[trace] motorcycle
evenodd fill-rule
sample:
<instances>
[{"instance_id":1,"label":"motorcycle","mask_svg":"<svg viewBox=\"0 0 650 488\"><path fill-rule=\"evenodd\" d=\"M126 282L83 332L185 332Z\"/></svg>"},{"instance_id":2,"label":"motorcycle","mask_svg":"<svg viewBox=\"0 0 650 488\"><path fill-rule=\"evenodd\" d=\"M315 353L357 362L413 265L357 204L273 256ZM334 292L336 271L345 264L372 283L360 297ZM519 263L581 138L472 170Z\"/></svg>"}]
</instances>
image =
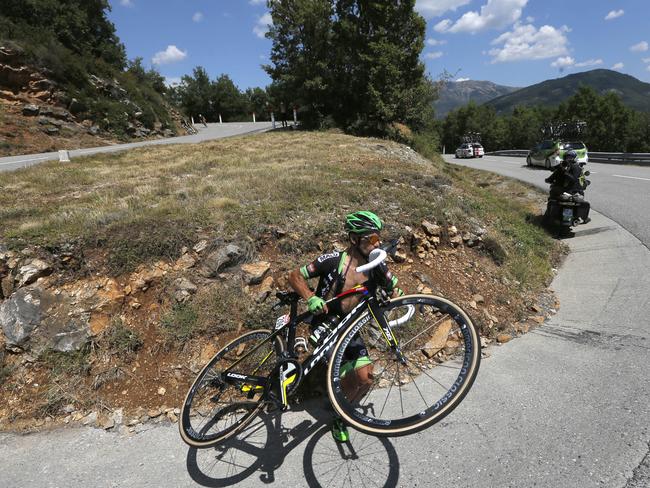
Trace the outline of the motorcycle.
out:
<instances>
[{"instance_id":1,"label":"motorcycle","mask_svg":"<svg viewBox=\"0 0 650 488\"><path fill-rule=\"evenodd\" d=\"M591 174L583 169L586 163L579 163L582 170L580 179L583 192L577 192L571 193L563 192L558 195L548 196L546 211L544 215L544 219L547 224L556 228L560 236L566 236L572 234L572 228L589 221L588 216L585 220L582 216L589 211L589 203L585 201L583 191L592 183L585 178Z\"/></svg>"}]
</instances>

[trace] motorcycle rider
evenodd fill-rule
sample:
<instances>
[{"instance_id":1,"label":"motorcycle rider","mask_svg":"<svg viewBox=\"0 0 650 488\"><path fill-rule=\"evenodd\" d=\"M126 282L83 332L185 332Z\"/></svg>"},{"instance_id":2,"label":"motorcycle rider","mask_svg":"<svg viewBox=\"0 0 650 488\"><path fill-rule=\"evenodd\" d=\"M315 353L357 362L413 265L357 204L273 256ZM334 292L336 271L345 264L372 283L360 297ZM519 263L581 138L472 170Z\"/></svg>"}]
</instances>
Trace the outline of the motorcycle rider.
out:
<instances>
[{"instance_id":1,"label":"motorcycle rider","mask_svg":"<svg viewBox=\"0 0 650 488\"><path fill-rule=\"evenodd\" d=\"M582 223L588 223L591 219L588 217L590 206L588 202L584 200L584 191L586 185L582 167L578 164L576 151L572 150L566 152L562 161L545 181L551 185L550 190L550 199L572 199L580 204L576 209L576 216L580 218Z\"/></svg>"}]
</instances>

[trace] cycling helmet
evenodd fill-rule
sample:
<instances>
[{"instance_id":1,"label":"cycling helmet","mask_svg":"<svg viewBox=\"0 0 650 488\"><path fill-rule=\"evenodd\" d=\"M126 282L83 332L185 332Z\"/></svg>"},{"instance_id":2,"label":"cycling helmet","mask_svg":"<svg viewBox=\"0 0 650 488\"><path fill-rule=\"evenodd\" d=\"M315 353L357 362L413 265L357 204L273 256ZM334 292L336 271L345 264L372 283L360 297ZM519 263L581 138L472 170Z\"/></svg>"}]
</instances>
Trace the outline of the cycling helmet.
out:
<instances>
[{"instance_id":1,"label":"cycling helmet","mask_svg":"<svg viewBox=\"0 0 650 488\"><path fill-rule=\"evenodd\" d=\"M345 229L349 232L357 234L361 234L371 232L378 232L382 230L383 224L377 215L369 211L357 211L346 216Z\"/></svg>"},{"instance_id":2,"label":"cycling helmet","mask_svg":"<svg viewBox=\"0 0 650 488\"><path fill-rule=\"evenodd\" d=\"M563 157L564 162L572 163L576 161L577 157L577 154L575 150L568 150L564 155L564 159Z\"/></svg>"}]
</instances>

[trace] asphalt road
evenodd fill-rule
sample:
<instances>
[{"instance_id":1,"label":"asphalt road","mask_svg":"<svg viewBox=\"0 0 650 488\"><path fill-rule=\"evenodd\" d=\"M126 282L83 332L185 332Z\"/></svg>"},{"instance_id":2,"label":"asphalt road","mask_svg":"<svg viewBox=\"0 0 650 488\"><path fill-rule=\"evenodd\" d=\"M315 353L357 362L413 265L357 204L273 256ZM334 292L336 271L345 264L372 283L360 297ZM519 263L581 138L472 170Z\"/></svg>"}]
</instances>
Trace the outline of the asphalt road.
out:
<instances>
[{"instance_id":1,"label":"asphalt road","mask_svg":"<svg viewBox=\"0 0 650 488\"><path fill-rule=\"evenodd\" d=\"M172 138L160 139L92 148L68 150L70 158L82 155L122 151L143 146L165 144L196 143L204 141L249 133L262 132L268 130L272 127L270 122L263 122L251 123L242 122L240 123L209 123L206 128L201 124L194 126L199 130L197 134L176 137ZM50 160L59 160L59 152L44 153L0 158L0 171L9 171L41 163ZM63 147L59 149L68 149Z\"/></svg>"},{"instance_id":2,"label":"asphalt road","mask_svg":"<svg viewBox=\"0 0 650 488\"><path fill-rule=\"evenodd\" d=\"M475 384L463 403L445 420L416 435L384 440L354 433L350 447L338 448L327 431L328 414L317 399L277 418L262 418L234 442L217 449L193 450L182 444L175 425L148 425L131 437L95 429L66 429L29 435L0 434L3 487L64 487L271 486L508 487L568 487L647 488L650 484L650 377L647 364L650 357L650 253L645 244L611 220L594 211L591 223L580 227L575 237L566 241L572 251L551 285L563 303L558 314L537 330L504 345L489 348ZM505 161L509 171L544 180L545 173L517 167ZM491 163L486 159L476 163L487 166Z\"/></svg>"},{"instance_id":3,"label":"asphalt road","mask_svg":"<svg viewBox=\"0 0 650 488\"><path fill-rule=\"evenodd\" d=\"M585 168L591 171L591 184L585 193L586 198L594 209L614 220L642 241L650 249L650 167L645 166L620 165L600 163L589 163ZM544 179L550 175L549 171L539 167L527 167L523 157L488 156L475 159L455 159L453 155L445 155L445 161L479 169L483 169L522 180L548 191L549 184L544 183Z\"/></svg>"}]
</instances>

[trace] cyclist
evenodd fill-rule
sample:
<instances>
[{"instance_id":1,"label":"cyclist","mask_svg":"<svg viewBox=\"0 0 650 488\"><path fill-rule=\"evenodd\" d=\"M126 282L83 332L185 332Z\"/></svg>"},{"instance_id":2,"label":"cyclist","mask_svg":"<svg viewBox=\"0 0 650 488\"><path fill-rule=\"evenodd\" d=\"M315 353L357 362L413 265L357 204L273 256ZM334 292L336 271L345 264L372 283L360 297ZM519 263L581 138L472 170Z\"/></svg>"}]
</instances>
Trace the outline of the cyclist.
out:
<instances>
[{"instance_id":1,"label":"cyclist","mask_svg":"<svg viewBox=\"0 0 650 488\"><path fill-rule=\"evenodd\" d=\"M309 312L315 314L311 324L310 342L316 346L329 332L329 328L337 324L359 301L359 297L353 295L343 299L334 307L329 307L325 302L343 291L364 283L368 278L366 274L357 272L356 268L368 262L369 253L380 246L380 235L383 225L377 214L367 211L357 211L346 216L345 229L348 233L349 247L343 252L334 251L322 255L307 265L293 271L289 275L288 281L292 288L306 300ZM347 348L348 354L342 385L347 397L352 401L362 398L373 383L373 366L368 357L366 347L360 336ZM376 272L375 278L390 297L402 295L403 291L396 286L398 281L385 265L371 270ZM332 435L336 441L345 442L350 438L347 429L341 418L336 417L333 422ZM307 280L316 277L320 278L315 292L310 289Z\"/></svg>"}]
</instances>

